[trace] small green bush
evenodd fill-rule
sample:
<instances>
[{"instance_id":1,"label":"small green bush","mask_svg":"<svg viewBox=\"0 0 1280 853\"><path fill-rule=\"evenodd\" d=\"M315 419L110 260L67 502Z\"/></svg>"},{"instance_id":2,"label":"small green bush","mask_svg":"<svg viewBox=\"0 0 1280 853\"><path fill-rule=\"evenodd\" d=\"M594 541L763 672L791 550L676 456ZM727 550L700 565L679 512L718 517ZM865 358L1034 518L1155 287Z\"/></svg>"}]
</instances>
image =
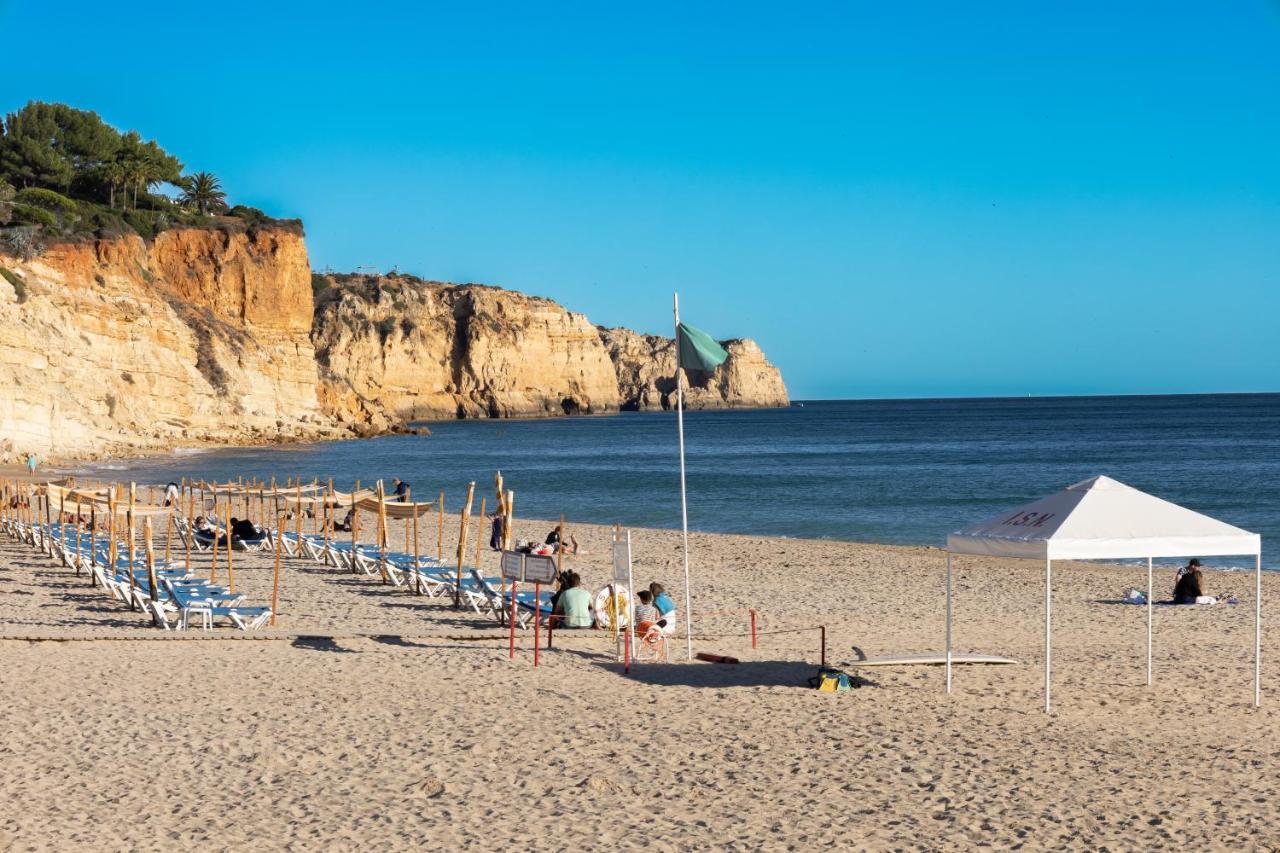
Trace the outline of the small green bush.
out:
<instances>
[{"instance_id":1,"label":"small green bush","mask_svg":"<svg viewBox=\"0 0 1280 853\"><path fill-rule=\"evenodd\" d=\"M123 213L124 221L145 240L150 241L168 226L169 220L168 216L162 212L143 210L130 210Z\"/></svg>"},{"instance_id":2,"label":"small green bush","mask_svg":"<svg viewBox=\"0 0 1280 853\"><path fill-rule=\"evenodd\" d=\"M228 210L228 215L243 220L250 225L258 225L272 222L273 220L261 210L245 205L237 205Z\"/></svg>"},{"instance_id":3,"label":"small green bush","mask_svg":"<svg viewBox=\"0 0 1280 853\"><path fill-rule=\"evenodd\" d=\"M387 317L377 323L376 327L381 344L385 346L387 342L397 325L397 320L393 317Z\"/></svg>"},{"instance_id":4,"label":"small green bush","mask_svg":"<svg viewBox=\"0 0 1280 853\"><path fill-rule=\"evenodd\" d=\"M80 207L76 202L54 191L42 188L26 188L17 192L15 199L18 203L38 207L60 216L69 217L79 217Z\"/></svg>"},{"instance_id":5,"label":"small green bush","mask_svg":"<svg viewBox=\"0 0 1280 853\"><path fill-rule=\"evenodd\" d=\"M12 271L4 267L0 266L0 277L2 277L11 284L15 292L18 304L24 303L28 297L26 286L22 278Z\"/></svg>"},{"instance_id":6,"label":"small green bush","mask_svg":"<svg viewBox=\"0 0 1280 853\"><path fill-rule=\"evenodd\" d=\"M12 214L15 221L19 223L51 227L56 227L58 223L57 217L48 210L27 204L14 204Z\"/></svg>"}]
</instances>

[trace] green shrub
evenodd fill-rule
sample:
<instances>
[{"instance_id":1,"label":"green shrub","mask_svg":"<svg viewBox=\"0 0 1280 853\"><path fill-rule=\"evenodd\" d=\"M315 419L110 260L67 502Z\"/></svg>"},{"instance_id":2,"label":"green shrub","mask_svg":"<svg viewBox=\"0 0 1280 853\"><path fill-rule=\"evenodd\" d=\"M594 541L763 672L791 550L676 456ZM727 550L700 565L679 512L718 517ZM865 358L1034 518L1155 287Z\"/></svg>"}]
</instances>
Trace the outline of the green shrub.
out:
<instances>
[{"instance_id":1,"label":"green shrub","mask_svg":"<svg viewBox=\"0 0 1280 853\"><path fill-rule=\"evenodd\" d=\"M312 272L311 277L311 287L314 298L318 298L331 287L330 282L324 275Z\"/></svg>"},{"instance_id":2,"label":"green shrub","mask_svg":"<svg viewBox=\"0 0 1280 853\"><path fill-rule=\"evenodd\" d=\"M42 188L25 188L16 193L15 200L19 203L40 208L60 216L79 217L80 207L76 202L54 191Z\"/></svg>"},{"instance_id":3,"label":"green shrub","mask_svg":"<svg viewBox=\"0 0 1280 853\"><path fill-rule=\"evenodd\" d=\"M58 223L57 217L47 210L27 204L14 204L12 211L13 219L18 223L52 227L56 227Z\"/></svg>"},{"instance_id":4,"label":"green shrub","mask_svg":"<svg viewBox=\"0 0 1280 853\"><path fill-rule=\"evenodd\" d=\"M274 221L261 210L245 205L237 205L228 210L228 215L243 220L250 225L258 225Z\"/></svg>"},{"instance_id":5,"label":"green shrub","mask_svg":"<svg viewBox=\"0 0 1280 853\"><path fill-rule=\"evenodd\" d=\"M385 346L387 342L397 325L397 320L393 317L387 317L377 323L376 327L381 344Z\"/></svg>"},{"instance_id":6,"label":"green shrub","mask_svg":"<svg viewBox=\"0 0 1280 853\"><path fill-rule=\"evenodd\" d=\"M26 286L22 278L12 271L4 267L0 266L0 277L2 277L11 284L15 292L18 304L24 303L28 297Z\"/></svg>"},{"instance_id":7,"label":"green shrub","mask_svg":"<svg viewBox=\"0 0 1280 853\"><path fill-rule=\"evenodd\" d=\"M123 217L125 222L140 236L145 240L150 241L159 233L167 228L169 224L169 217L163 212L144 210L130 210L124 212Z\"/></svg>"}]
</instances>

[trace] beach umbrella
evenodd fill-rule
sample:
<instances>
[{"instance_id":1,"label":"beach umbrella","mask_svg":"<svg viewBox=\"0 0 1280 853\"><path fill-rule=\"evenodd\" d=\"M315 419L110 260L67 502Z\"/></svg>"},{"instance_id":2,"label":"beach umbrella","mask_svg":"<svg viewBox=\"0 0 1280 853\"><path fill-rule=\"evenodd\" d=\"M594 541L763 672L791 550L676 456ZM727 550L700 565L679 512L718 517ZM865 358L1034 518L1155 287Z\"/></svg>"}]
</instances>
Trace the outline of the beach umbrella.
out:
<instances>
[{"instance_id":1,"label":"beach umbrella","mask_svg":"<svg viewBox=\"0 0 1280 853\"><path fill-rule=\"evenodd\" d=\"M678 441L679 449L683 560L685 588L685 610L687 653L688 659L692 660L691 603L685 451L684 443L682 372L687 366L710 373L727 359L728 353L707 333L681 322L680 317L678 293L672 295L676 337L676 372Z\"/></svg>"}]
</instances>

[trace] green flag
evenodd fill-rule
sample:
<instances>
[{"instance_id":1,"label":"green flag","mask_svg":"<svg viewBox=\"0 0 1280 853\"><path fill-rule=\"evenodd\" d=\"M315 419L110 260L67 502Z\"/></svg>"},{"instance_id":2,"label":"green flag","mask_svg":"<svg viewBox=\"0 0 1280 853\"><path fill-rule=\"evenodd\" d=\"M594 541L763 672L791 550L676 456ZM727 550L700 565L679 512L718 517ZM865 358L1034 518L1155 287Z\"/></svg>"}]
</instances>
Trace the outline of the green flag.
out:
<instances>
[{"instance_id":1,"label":"green flag","mask_svg":"<svg viewBox=\"0 0 1280 853\"><path fill-rule=\"evenodd\" d=\"M711 337L706 333L682 322L678 326L678 354L681 367L688 369L696 369L711 372L728 358L728 353Z\"/></svg>"}]
</instances>

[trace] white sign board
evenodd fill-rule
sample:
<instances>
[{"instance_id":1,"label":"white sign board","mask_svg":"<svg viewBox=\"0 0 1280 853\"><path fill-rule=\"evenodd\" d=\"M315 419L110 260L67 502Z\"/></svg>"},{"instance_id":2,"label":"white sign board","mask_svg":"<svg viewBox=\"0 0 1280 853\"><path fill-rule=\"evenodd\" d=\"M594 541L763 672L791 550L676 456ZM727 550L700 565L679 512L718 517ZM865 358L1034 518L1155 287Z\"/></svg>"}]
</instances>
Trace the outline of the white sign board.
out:
<instances>
[{"instance_id":1,"label":"white sign board","mask_svg":"<svg viewBox=\"0 0 1280 853\"><path fill-rule=\"evenodd\" d=\"M527 583L538 583L547 584L552 583L556 580L557 574L556 562L554 558L544 555L531 555L526 556L523 581Z\"/></svg>"},{"instance_id":2,"label":"white sign board","mask_svg":"<svg viewBox=\"0 0 1280 853\"><path fill-rule=\"evenodd\" d=\"M631 570L630 536L628 530L625 535L619 536L613 541L613 578L615 582L626 585L630 583Z\"/></svg>"},{"instance_id":3,"label":"white sign board","mask_svg":"<svg viewBox=\"0 0 1280 853\"><path fill-rule=\"evenodd\" d=\"M519 552L509 551L503 551L501 557L500 563L501 569L501 577L506 580L519 581L523 579L523 565L525 555Z\"/></svg>"}]
</instances>

